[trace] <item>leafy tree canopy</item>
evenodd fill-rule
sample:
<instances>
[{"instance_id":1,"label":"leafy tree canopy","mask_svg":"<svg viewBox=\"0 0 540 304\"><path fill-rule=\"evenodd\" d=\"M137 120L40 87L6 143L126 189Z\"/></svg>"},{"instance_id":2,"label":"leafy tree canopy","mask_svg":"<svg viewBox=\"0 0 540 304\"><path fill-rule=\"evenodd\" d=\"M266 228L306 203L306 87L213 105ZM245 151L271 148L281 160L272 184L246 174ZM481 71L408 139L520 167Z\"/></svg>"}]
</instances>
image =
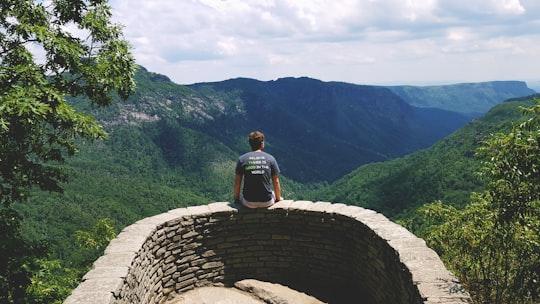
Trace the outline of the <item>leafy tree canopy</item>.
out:
<instances>
[{"instance_id":1,"label":"leafy tree canopy","mask_svg":"<svg viewBox=\"0 0 540 304\"><path fill-rule=\"evenodd\" d=\"M0 0L0 113L0 203L5 207L0 212L0 226L6 226L1 231L0 262L0 302L22 303L35 301L28 299L26 288L31 282L32 275L40 266L39 259L45 256L44 246L34 244L23 239L20 234L20 216L9 206L13 203L26 201L27 194L34 186L50 191L61 191L59 184L67 178L58 163L77 152L76 139L80 138L89 140L106 138L106 134L93 117L78 111L67 102L66 96L80 96L86 98L92 105L103 106L109 105L117 94L124 99L134 90L135 63L129 51L131 46L122 37L121 27L110 22L111 12L106 0L54 0L50 1L12 0ZM51 303L50 299L43 302Z\"/></svg>"},{"instance_id":2,"label":"leafy tree canopy","mask_svg":"<svg viewBox=\"0 0 540 304\"><path fill-rule=\"evenodd\" d=\"M76 152L75 138L94 139L106 138L106 134L92 117L77 111L66 101L66 96L86 96L92 105L104 106L111 103L116 93L125 99L134 89L135 83L133 79L135 67L128 42L123 39L120 25L110 23L111 12L106 0L54 0L50 2L23 0L0 0L0 86L2 90L0 98L0 201L6 208L13 202L24 201L28 190L34 186L50 191L61 191L58 183L66 179L61 169L49 164L60 161Z\"/></svg>"},{"instance_id":3,"label":"leafy tree canopy","mask_svg":"<svg viewBox=\"0 0 540 304\"><path fill-rule=\"evenodd\" d=\"M509 133L500 133L492 135L476 152L483 160L483 167L480 173L487 181L487 189L480 193L473 193L470 203L462 211L438 202L420 208L426 217L419 232L441 256L450 268L454 270L470 291L476 303L537 303L540 299L540 168L540 99L536 98L534 106L522 109L529 119L513 127Z\"/></svg>"}]
</instances>

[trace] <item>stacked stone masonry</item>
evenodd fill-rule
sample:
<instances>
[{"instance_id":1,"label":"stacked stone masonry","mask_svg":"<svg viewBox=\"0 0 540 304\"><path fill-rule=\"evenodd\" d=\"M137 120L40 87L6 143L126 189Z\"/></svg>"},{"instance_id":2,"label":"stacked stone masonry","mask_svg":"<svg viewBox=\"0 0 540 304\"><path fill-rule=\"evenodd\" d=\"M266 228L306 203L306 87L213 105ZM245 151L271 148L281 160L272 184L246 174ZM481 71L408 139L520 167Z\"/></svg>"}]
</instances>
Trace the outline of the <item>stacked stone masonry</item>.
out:
<instances>
[{"instance_id":1,"label":"stacked stone masonry","mask_svg":"<svg viewBox=\"0 0 540 304\"><path fill-rule=\"evenodd\" d=\"M332 303L471 303L470 297L455 278L445 267L436 253L425 245L424 241L380 214L360 207L322 202L294 201L282 201L267 209L248 209L224 202L177 209L141 220L126 228L114 239L64 304L105 304L162 303L171 295L203 286L231 286L234 282L248 278L282 284Z\"/></svg>"}]
</instances>

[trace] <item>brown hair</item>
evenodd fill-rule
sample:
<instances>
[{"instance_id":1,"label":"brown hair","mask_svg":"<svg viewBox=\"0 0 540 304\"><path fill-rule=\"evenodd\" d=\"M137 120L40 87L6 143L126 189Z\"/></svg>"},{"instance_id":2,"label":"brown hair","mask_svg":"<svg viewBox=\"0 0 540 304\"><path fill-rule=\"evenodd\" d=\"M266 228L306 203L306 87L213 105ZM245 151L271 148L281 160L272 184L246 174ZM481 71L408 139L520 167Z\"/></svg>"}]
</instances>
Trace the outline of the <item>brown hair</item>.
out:
<instances>
[{"instance_id":1,"label":"brown hair","mask_svg":"<svg viewBox=\"0 0 540 304\"><path fill-rule=\"evenodd\" d=\"M264 141L264 135L262 132L258 131L254 131L249 134L249 144L252 150L253 151L258 150L260 147L261 149L262 144Z\"/></svg>"}]
</instances>

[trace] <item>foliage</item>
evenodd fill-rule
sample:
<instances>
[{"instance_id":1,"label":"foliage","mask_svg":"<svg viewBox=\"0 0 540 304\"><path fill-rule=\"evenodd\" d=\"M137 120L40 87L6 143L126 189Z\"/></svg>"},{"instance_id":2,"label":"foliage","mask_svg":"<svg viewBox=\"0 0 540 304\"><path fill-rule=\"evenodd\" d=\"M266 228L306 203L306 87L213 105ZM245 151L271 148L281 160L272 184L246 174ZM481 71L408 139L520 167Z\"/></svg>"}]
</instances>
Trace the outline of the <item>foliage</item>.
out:
<instances>
[{"instance_id":1,"label":"foliage","mask_svg":"<svg viewBox=\"0 0 540 304\"><path fill-rule=\"evenodd\" d=\"M514 219L520 219L535 212L534 202L540 199L540 98L537 98L534 106L522 109L524 114L533 116L512 129L508 134L499 133L492 136L478 151L478 155L484 159L481 175L489 181L488 188L495 204L500 213L500 221L510 221Z\"/></svg>"},{"instance_id":2,"label":"foliage","mask_svg":"<svg viewBox=\"0 0 540 304\"><path fill-rule=\"evenodd\" d=\"M45 2L28 0L1 0L0 5L0 86L2 90L0 98L0 202L4 207L0 213L2 228L0 279L0 302L14 302L33 301L25 296L26 287L31 283L32 274L45 264L39 262L45 251L44 245L28 241L22 237L21 218L15 211L9 208L13 203L26 201L32 188L37 187L41 190L62 192L61 183L66 180L66 173L59 164L77 152L76 138L90 140L106 138L106 134L93 117L77 110L67 102L66 96L82 96L94 105L103 106L111 104L116 94L125 99L134 89L134 61L129 51L130 46L122 37L121 26L110 23L110 8L105 0L89 1L78 0L74 1L54 0Z\"/></svg>"},{"instance_id":3,"label":"foliage","mask_svg":"<svg viewBox=\"0 0 540 304\"><path fill-rule=\"evenodd\" d=\"M79 282L79 278L82 270L63 266L60 260L48 258L42 259L38 259L37 262L39 267L39 271L35 272L31 279L31 284L26 291L28 304L61 304L66 297L71 293L72 289L76 287Z\"/></svg>"},{"instance_id":4,"label":"foliage","mask_svg":"<svg viewBox=\"0 0 540 304\"><path fill-rule=\"evenodd\" d=\"M51 162L63 161L66 155L73 155L77 150L74 137L93 139L105 138L106 134L92 117L77 111L67 103L65 95L86 96L95 105L107 105L111 103L115 92L125 99L134 88L134 65L127 42L122 39L120 26L110 24L110 8L105 1L69 1L55 0L46 6L43 1L17 0L2 0L0 4L0 86L2 90L0 97L0 190L0 202L7 207L12 203L26 199L29 188L36 186L43 190L61 191L58 183L65 180L65 175L59 167L46 165ZM75 26L77 30L68 31Z\"/></svg>"},{"instance_id":5,"label":"foliage","mask_svg":"<svg viewBox=\"0 0 540 304\"><path fill-rule=\"evenodd\" d=\"M540 164L540 99L536 99L536 105L523 109L523 113L535 115L526 121L515 126L508 134L499 133L492 136L478 149L478 154L483 160L481 174L487 181L487 189L480 193L473 193L470 204L461 210L446 206L439 202L424 206L419 210L426 216L420 232L467 286L477 303L537 303L540 299L540 190L539 168Z\"/></svg>"},{"instance_id":6,"label":"foliage","mask_svg":"<svg viewBox=\"0 0 540 304\"><path fill-rule=\"evenodd\" d=\"M60 260L54 259L49 256L36 261L39 268L31 277L31 282L26 291L26 303L33 304L60 304L69 295L71 291L79 282L80 276L88 269L88 265L98 257L103 251L109 242L116 236L116 232L111 220L106 218L102 218L97 221L89 232L80 230L76 231L75 235L83 260L71 267L64 266Z\"/></svg>"},{"instance_id":7,"label":"foliage","mask_svg":"<svg viewBox=\"0 0 540 304\"><path fill-rule=\"evenodd\" d=\"M10 208L0 208L0 303L22 303L26 297L25 292L26 287L31 283L32 274L40 268L37 259L45 256L46 252L44 244L35 242L30 242L23 239L20 234L21 217L16 211Z\"/></svg>"},{"instance_id":8,"label":"foliage","mask_svg":"<svg viewBox=\"0 0 540 304\"><path fill-rule=\"evenodd\" d=\"M78 245L82 248L88 249L92 251L103 251L110 241L116 237L116 232L114 228L110 219L104 218L97 221L95 225L93 226L92 231L87 231L77 230L75 233Z\"/></svg>"}]
</instances>

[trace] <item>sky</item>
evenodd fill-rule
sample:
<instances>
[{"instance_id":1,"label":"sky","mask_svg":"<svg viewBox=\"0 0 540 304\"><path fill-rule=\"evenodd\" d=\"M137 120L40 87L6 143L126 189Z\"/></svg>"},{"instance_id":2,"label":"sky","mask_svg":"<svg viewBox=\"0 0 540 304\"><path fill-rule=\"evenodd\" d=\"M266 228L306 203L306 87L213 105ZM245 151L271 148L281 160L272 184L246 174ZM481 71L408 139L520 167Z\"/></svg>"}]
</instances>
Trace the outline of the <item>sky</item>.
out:
<instances>
[{"instance_id":1,"label":"sky","mask_svg":"<svg viewBox=\"0 0 540 304\"><path fill-rule=\"evenodd\" d=\"M385 85L423 85L502 80L521 80L540 86L540 0L532 0L158 0L110 0L114 22L124 25L124 36L131 44L136 62L152 72L166 75L177 84L220 81L240 77L246 77L266 81L286 77L307 77L328 81L340 81L358 84Z\"/></svg>"}]
</instances>

